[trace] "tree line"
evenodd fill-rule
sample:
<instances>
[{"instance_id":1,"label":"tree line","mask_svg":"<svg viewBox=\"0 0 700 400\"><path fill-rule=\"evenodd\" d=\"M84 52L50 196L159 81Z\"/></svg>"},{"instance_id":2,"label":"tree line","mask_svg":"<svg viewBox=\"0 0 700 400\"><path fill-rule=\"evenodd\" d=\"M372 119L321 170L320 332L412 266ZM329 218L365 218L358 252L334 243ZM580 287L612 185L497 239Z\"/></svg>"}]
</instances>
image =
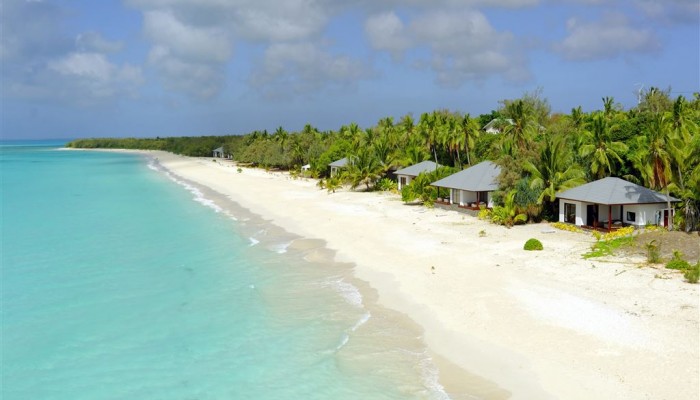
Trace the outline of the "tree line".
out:
<instances>
[{"instance_id":1,"label":"tree line","mask_svg":"<svg viewBox=\"0 0 700 400\"><path fill-rule=\"evenodd\" d=\"M391 117L382 118L372 127L362 128L355 123L344 125L337 130L321 131L308 124L299 132L290 132L281 127L272 132L256 131L243 135L159 138L81 139L69 143L68 147L146 149L163 150L190 156L211 156L214 148L221 147L238 162L270 169L296 171L309 163L311 176L323 178L322 184L331 189L348 182L353 188L386 188L386 178L392 170L430 159L444 167L416 181L406 196L429 201L438 195L428 182L482 161L490 159L502 167L498 181L500 189L494 197L499 204L510 202L518 214L523 213L532 219L554 219L558 216L556 193L606 176L616 176L681 199L677 207L676 224L687 230L698 228L700 200L700 94L695 93L691 99L671 96L671 90L652 87L640 95L638 106L625 110L611 97L602 97L602 109L587 112L576 106L568 114L553 113L547 100L541 97L541 92L525 93L521 98L501 101L497 110L477 116L448 110L437 110L421 114L417 119L410 113L397 120ZM346 156L350 162L342 175L330 179L328 164ZM487 133L482 128L491 121L499 133Z\"/></svg>"}]
</instances>

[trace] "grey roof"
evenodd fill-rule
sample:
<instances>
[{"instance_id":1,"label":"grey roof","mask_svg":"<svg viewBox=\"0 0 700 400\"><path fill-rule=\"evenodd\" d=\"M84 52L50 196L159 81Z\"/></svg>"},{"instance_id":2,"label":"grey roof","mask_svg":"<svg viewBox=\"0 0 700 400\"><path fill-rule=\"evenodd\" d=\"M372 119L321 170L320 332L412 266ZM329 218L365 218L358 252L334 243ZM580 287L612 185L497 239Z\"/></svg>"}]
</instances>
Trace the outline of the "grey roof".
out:
<instances>
[{"instance_id":1,"label":"grey roof","mask_svg":"<svg viewBox=\"0 0 700 400\"><path fill-rule=\"evenodd\" d=\"M592 182L558 193L557 198L608 205L627 204L644 204L663 203L667 202L667 196L663 194L625 180L614 177L608 177ZM668 199L673 202L680 201L668 195Z\"/></svg>"},{"instance_id":2,"label":"grey roof","mask_svg":"<svg viewBox=\"0 0 700 400\"><path fill-rule=\"evenodd\" d=\"M503 125L508 124L513 125L514 123L512 119L508 118L494 118L489 122L481 129L486 130L490 128L496 128L496 125Z\"/></svg>"},{"instance_id":3,"label":"grey roof","mask_svg":"<svg viewBox=\"0 0 700 400\"><path fill-rule=\"evenodd\" d=\"M329 164L329 166L334 167L345 167L348 163L348 158L346 157L339 160L333 162Z\"/></svg>"},{"instance_id":4,"label":"grey roof","mask_svg":"<svg viewBox=\"0 0 700 400\"><path fill-rule=\"evenodd\" d=\"M432 183L433 186L472 191L494 191L498 189L498 185L495 180L501 171L500 167L491 161L485 161Z\"/></svg>"},{"instance_id":5,"label":"grey roof","mask_svg":"<svg viewBox=\"0 0 700 400\"><path fill-rule=\"evenodd\" d=\"M430 161L424 161L417 164L404 168L395 171L395 175L417 176L423 172L430 172L436 170L436 167L440 166L434 162Z\"/></svg>"},{"instance_id":6,"label":"grey roof","mask_svg":"<svg viewBox=\"0 0 700 400\"><path fill-rule=\"evenodd\" d=\"M223 145L222 147L219 147L213 150L215 152L219 152L223 153L224 151Z\"/></svg>"}]
</instances>

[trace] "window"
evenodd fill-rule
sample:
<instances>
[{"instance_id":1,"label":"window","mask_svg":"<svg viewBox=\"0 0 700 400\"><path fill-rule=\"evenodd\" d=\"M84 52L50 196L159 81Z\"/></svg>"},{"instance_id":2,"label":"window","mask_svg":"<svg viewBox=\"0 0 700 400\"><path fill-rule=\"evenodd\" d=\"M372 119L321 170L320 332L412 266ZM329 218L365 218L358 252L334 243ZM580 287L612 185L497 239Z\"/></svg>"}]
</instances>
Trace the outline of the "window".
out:
<instances>
[{"instance_id":1,"label":"window","mask_svg":"<svg viewBox=\"0 0 700 400\"><path fill-rule=\"evenodd\" d=\"M636 220L636 214L635 212L627 211L626 214L626 221L629 222L635 222Z\"/></svg>"},{"instance_id":2,"label":"window","mask_svg":"<svg viewBox=\"0 0 700 400\"><path fill-rule=\"evenodd\" d=\"M565 203L565 222L570 223L575 223L576 217L576 205L571 203Z\"/></svg>"},{"instance_id":3,"label":"window","mask_svg":"<svg viewBox=\"0 0 700 400\"><path fill-rule=\"evenodd\" d=\"M400 178L400 182L402 187L407 185L407 178L405 176L401 176Z\"/></svg>"}]
</instances>

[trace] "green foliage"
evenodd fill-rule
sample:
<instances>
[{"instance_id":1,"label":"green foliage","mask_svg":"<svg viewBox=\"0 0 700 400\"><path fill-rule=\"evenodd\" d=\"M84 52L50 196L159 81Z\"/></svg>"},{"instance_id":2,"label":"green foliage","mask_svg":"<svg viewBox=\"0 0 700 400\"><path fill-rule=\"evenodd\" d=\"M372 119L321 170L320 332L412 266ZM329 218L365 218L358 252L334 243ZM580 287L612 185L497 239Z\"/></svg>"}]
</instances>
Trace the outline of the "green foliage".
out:
<instances>
[{"instance_id":1,"label":"green foliage","mask_svg":"<svg viewBox=\"0 0 700 400\"><path fill-rule=\"evenodd\" d=\"M684 272L684 276L687 281L694 284L698 283L698 281L700 277L700 261L699 261L693 266L689 266Z\"/></svg>"},{"instance_id":2,"label":"green foliage","mask_svg":"<svg viewBox=\"0 0 700 400\"><path fill-rule=\"evenodd\" d=\"M448 167L438 167L435 171L425 172L422 173L412 180L410 184L402 187L402 201L407 202L420 201L427 205L432 205L438 196L438 189L430 184L454 173L454 170Z\"/></svg>"},{"instance_id":3,"label":"green foliage","mask_svg":"<svg viewBox=\"0 0 700 400\"><path fill-rule=\"evenodd\" d=\"M375 187L376 187L377 190L384 191L396 191L398 186L396 181L394 181L388 178L381 178L377 183Z\"/></svg>"},{"instance_id":4,"label":"green foliage","mask_svg":"<svg viewBox=\"0 0 700 400\"><path fill-rule=\"evenodd\" d=\"M342 173L341 175L337 175L333 177L331 177L325 180L323 185L322 188L325 188L328 192L329 193L335 193L338 189L342 188L343 184Z\"/></svg>"},{"instance_id":5,"label":"green foliage","mask_svg":"<svg viewBox=\"0 0 700 400\"><path fill-rule=\"evenodd\" d=\"M623 236L625 237L620 237L606 241L601 240L596 242L592 247L591 251L582 255L584 259L613 255L614 251L622 247L629 246L634 243L634 238L631 236Z\"/></svg>"},{"instance_id":6,"label":"green foliage","mask_svg":"<svg viewBox=\"0 0 700 400\"><path fill-rule=\"evenodd\" d=\"M650 263L658 263L661 261L660 254L660 245L657 244L656 240L652 240L644 245L647 251L647 261Z\"/></svg>"},{"instance_id":7,"label":"green foliage","mask_svg":"<svg viewBox=\"0 0 700 400\"><path fill-rule=\"evenodd\" d=\"M680 270L683 271L692 268L688 261L684 260L682 253L674 249L672 259L667 262L665 267L668 269Z\"/></svg>"},{"instance_id":8,"label":"green foliage","mask_svg":"<svg viewBox=\"0 0 700 400\"><path fill-rule=\"evenodd\" d=\"M491 210L486 208L485 206L480 206L480 209L477 216L479 220L490 220L491 218Z\"/></svg>"},{"instance_id":9,"label":"green foliage","mask_svg":"<svg viewBox=\"0 0 700 400\"><path fill-rule=\"evenodd\" d=\"M534 238L528 239L524 245L524 250L531 251L536 251L543 250L543 246L541 242L537 239Z\"/></svg>"},{"instance_id":10,"label":"green foliage","mask_svg":"<svg viewBox=\"0 0 700 400\"><path fill-rule=\"evenodd\" d=\"M523 213L519 213L514 201L516 191L514 190L506 194L503 205L497 206L494 207L491 213L491 221L497 224L504 225L507 227L511 227L517 223L523 223L527 221L527 215Z\"/></svg>"},{"instance_id":11,"label":"green foliage","mask_svg":"<svg viewBox=\"0 0 700 400\"><path fill-rule=\"evenodd\" d=\"M66 145L73 148L91 148L161 150L189 156L211 157L213 149L223 146L225 154L240 162L269 169L296 170L300 165L311 164L310 177L328 177L328 164L344 157L358 158L357 168L346 177L353 186L362 185L369 189L392 167L407 166L429 159L457 169L485 160L493 160L502 168L497 182L500 188L492 196L499 206L493 213L496 221L508 225L515 222L515 217L524 214L531 220L558 217L557 193L598 177L617 176L681 199L676 205L666 205L676 209L673 225L688 231L700 228L700 94L687 101L682 95L672 100L670 91L652 87L642 95L639 105L627 111L610 96L603 97L602 110L584 113L581 107L574 107L569 115L551 114L548 102L541 97L541 90L525 94L519 98L502 100L499 109L475 118L466 113L438 110L422 113L419 120L408 114L395 121L392 117L381 118L374 127L361 128L354 122L335 130L322 132L309 124L296 133L279 126L271 135L266 131L254 131L244 135L162 138L78 139ZM405 201L418 200L429 206L437 198L438 190L424 181L401 193ZM502 134L484 134L480 128L495 118L504 121ZM504 208L507 194L514 190L514 210Z\"/></svg>"}]
</instances>

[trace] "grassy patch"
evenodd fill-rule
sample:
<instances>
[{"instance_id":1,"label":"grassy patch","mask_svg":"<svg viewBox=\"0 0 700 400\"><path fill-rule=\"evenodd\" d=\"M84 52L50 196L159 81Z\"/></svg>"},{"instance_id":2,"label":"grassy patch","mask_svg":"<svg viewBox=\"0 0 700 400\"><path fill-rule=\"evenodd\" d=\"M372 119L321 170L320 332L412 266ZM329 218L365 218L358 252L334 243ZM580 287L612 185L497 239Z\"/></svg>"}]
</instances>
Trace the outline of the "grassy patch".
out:
<instances>
[{"instance_id":1,"label":"grassy patch","mask_svg":"<svg viewBox=\"0 0 700 400\"><path fill-rule=\"evenodd\" d=\"M621 247L626 246L631 246L634 242L634 237L630 236L624 236L605 241L598 241L592 246L592 250L590 252L583 254L583 258L586 259L605 256L609 255L613 255L614 251Z\"/></svg>"}]
</instances>

